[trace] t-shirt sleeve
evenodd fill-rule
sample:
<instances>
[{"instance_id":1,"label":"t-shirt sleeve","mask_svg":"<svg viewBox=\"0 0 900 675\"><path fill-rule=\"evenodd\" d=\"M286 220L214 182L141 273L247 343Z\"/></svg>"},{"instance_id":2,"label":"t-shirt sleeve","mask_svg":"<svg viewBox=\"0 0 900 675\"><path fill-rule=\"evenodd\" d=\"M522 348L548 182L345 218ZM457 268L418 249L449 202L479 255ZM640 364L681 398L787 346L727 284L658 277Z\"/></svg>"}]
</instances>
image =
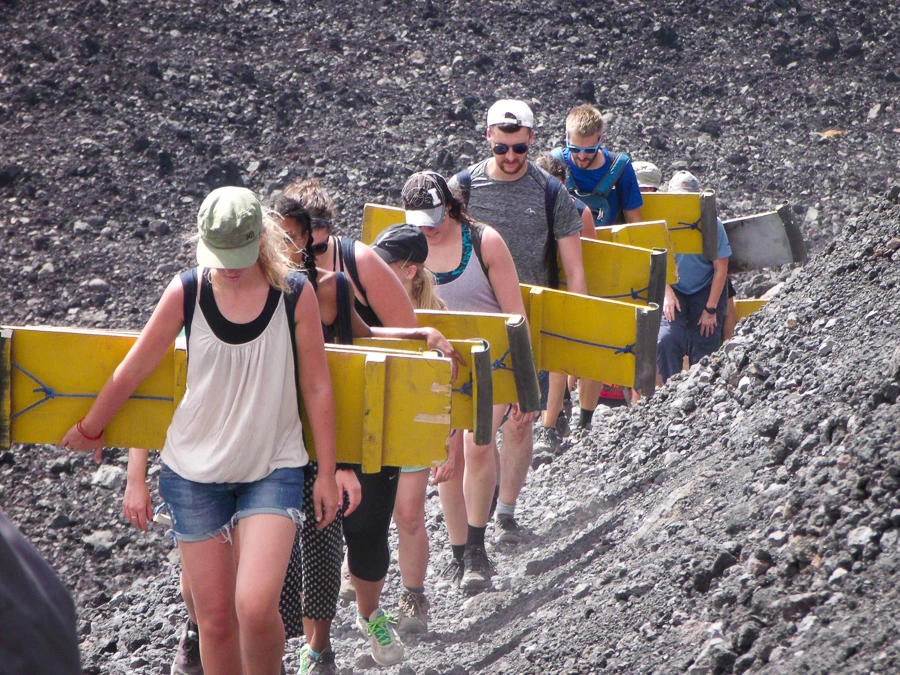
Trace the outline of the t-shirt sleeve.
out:
<instances>
[{"instance_id":1,"label":"t-shirt sleeve","mask_svg":"<svg viewBox=\"0 0 900 675\"><path fill-rule=\"evenodd\" d=\"M617 189L619 192L621 207L623 211L628 211L640 208L643 204L642 196L639 188L634 169L631 162L628 162L625 167L621 176L617 184Z\"/></svg>"},{"instance_id":2,"label":"t-shirt sleeve","mask_svg":"<svg viewBox=\"0 0 900 675\"><path fill-rule=\"evenodd\" d=\"M732 254L732 250L729 243L727 234L724 227L722 220L717 218L717 229L718 247L717 258L729 258Z\"/></svg>"},{"instance_id":3,"label":"t-shirt sleeve","mask_svg":"<svg viewBox=\"0 0 900 675\"><path fill-rule=\"evenodd\" d=\"M556 201L554 207L554 235L557 240L567 237L576 232L580 232L583 228L583 223L580 215L573 201L568 193L565 189L560 189L556 197Z\"/></svg>"}]
</instances>

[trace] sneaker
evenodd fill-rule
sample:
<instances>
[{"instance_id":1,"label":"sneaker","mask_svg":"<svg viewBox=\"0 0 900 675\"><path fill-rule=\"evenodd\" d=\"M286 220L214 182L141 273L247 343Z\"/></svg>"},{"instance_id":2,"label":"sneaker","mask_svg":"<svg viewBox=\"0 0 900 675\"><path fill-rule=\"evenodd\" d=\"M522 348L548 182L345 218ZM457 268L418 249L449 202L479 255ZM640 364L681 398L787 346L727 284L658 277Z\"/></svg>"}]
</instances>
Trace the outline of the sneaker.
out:
<instances>
[{"instance_id":1,"label":"sneaker","mask_svg":"<svg viewBox=\"0 0 900 675\"><path fill-rule=\"evenodd\" d=\"M360 630L369 642L373 658L379 665L388 666L396 664L404 659L404 648L392 624L396 623L394 617L384 613L382 609L378 607L367 620L360 616L357 617L357 624Z\"/></svg>"},{"instance_id":2,"label":"sneaker","mask_svg":"<svg viewBox=\"0 0 900 675\"><path fill-rule=\"evenodd\" d=\"M312 651L309 645L304 645L298 652L299 668L298 675L336 675L337 671L336 669L334 652L330 649L326 649L317 658L312 655Z\"/></svg>"},{"instance_id":3,"label":"sneaker","mask_svg":"<svg viewBox=\"0 0 900 675\"><path fill-rule=\"evenodd\" d=\"M345 556L341 570L341 582L339 594L339 599L348 603L356 600L356 592L351 579L348 563Z\"/></svg>"},{"instance_id":4,"label":"sneaker","mask_svg":"<svg viewBox=\"0 0 900 675\"><path fill-rule=\"evenodd\" d=\"M495 529L496 541L500 543L515 544L520 543L524 537L524 531L518 524L513 516L507 515L498 515L495 521Z\"/></svg>"},{"instance_id":5,"label":"sneaker","mask_svg":"<svg viewBox=\"0 0 900 675\"><path fill-rule=\"evenodd\" d=\"M464 574L464 563L463 559L458 559L452 556L451 559L447 566L441 571L439 576L445 584L458 587Z\"/></svg>"},{"instance_id":6,"label":"sneaker","mask_svg":"<svg viewBox=\"0 0 900 675\"><path fill-rule=\"evenodd\" d=\"M398 603L398 631L402 633L415 634L427 633L429 603L424 593L414 592L404 587L400 595Z\"/></svg>"},{"instance_id":7,"label":"sneaker","mask_svg":"<svg viewBox=\"0 0 900 675\"><path fill-rule=\"evenodd\" d=\"M541 451L548 452L552 454L558 454L562 445L562 438L559 432L556 428L545 427L541 426L535 433L534 448L535 452Z\"/></svg>"},{"instance_id":8,"label":"sneaker","mask_svg":"<svg viewBox=\"0 0 900 675\"><path fill-rule=\"evenodd\" d=\"M493 566L488 558L484 547L480 546L472 546L466 548L464 556L465 571L460 586L463 590L478 592L486 589L491 586L491 579L494 573Z\"/></svg>"},{"instance_id":9,"label":"sneaker","mask_svg":"<svg viewBox=\"0 0 900 675\"><path fill-rule=\"evenodd\" d=\"M175 658L170 671L170 675L203 675L203 668L200 657L199 638L199 633L197 624L188 619L185 624L182 636L179 642Z\"/></svg>"}]
</instances>

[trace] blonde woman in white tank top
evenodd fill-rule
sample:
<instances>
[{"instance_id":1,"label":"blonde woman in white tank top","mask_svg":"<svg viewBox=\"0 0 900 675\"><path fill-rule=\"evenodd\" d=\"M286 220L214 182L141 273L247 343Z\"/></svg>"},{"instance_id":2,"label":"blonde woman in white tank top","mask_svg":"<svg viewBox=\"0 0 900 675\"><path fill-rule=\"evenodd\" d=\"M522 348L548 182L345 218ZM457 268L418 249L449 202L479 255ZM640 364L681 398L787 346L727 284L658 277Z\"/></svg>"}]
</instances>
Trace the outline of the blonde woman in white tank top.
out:
<instances>
[{"instance_id":1,"label":"blonde woman in white tank top","mask_svg":"<svg viewBox=\"0 0 900 675\"><path fill-rule=\"evenodd\" d=\"M201 637L200 649L205 675L277 674L281 666L285 635L277 606L302 503L303 467L307 462L297 404L294 363L295 355L300 390L310 414L311 433L316 444L319 472L314 492L316 518L322 528L334 518L339 499L334 477L334 405L315 293L307 283L299 294L294 314L296 354L292 350L283 293L290 290L286 278L290 269L281 232L263 226L261 207L250 190L228 187L211 192L198 213L198 262L203 266L193 318L186 394L175 414L164 448L159 490L169 509ZM184 325L184 288L178 276L168 286L137 342L104 386L87 415L68 431L60 443L65 448L101 456L104 429L135 389L154 370Z\"/></svg>"}]
</instances>

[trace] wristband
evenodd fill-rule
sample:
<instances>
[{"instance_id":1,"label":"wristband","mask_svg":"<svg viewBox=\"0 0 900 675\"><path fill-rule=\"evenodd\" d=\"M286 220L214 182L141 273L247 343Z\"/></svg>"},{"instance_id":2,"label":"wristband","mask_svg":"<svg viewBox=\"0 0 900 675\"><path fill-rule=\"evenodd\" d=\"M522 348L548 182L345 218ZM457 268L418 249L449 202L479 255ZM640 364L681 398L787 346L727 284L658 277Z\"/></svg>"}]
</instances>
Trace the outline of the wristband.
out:
<instances>
[{"instance_id":1,"label":"wristband","mask_svg":"<svg viewBox=\"0 0 900 675\"><path fill-rule=\"evenodd\" d=\"M708 306L704 308L704 311L710 314L715 314L717 310L716 307L708 307Z\"/></svg>"},{"instance_id":2,"label":"wristband","mask_svg":"<svg viewBox=\"0 0 900 675\"><path fill-rule=\"evenodd\" d=\"M83 428L84 417L76 423L76 429L85 439L93 441L99 440L103 435L103 430L96 436L91 436L86 433Z\"/></svg>"}]
</instances>

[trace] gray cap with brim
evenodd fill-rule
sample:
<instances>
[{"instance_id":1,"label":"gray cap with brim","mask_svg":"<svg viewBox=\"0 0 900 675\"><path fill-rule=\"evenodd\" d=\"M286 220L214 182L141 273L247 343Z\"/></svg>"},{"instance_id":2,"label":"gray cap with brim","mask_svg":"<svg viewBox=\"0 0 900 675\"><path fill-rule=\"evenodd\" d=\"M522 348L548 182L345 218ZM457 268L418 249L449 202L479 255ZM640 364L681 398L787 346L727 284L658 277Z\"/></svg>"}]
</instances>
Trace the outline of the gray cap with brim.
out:
<instances>
[{"instance_id":1,"label":"gray cap with brim","mask_svg":"<svg viewBox=\"0 0 900 675\"><path fill-rule=\"evenodd\" d=\"M263 226L262 209L256 196L249 189L234 187L222 187L211 192L202 203L197 218L199 237L196 256L199 264L205 267L221 269L240 269L250 267L257 262L259 255L259 239Z\"/></svg>"}]
</instances>

